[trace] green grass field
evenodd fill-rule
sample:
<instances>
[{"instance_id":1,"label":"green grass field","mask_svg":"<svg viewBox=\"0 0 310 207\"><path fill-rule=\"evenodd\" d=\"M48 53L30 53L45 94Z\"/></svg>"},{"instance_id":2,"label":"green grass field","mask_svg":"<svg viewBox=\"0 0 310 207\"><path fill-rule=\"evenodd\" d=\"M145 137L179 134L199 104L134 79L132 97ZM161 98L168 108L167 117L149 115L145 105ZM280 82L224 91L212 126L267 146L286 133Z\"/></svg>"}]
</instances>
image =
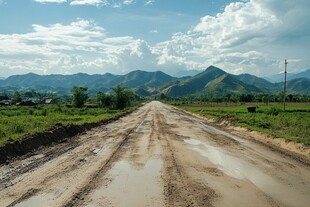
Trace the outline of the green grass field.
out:
<instances>
[{"instance_id":1,"label":"green grass field","mask_svg":"<svg viewBox=\"0 0 310 207\"><path fill-rule=\"evenodd\" d=\"M288 110L284 113L280 104L271 104L267 105L257 104L246 105L212 104L191 104L171 103L174 105L185 110L202 115L208 118L214 118L218 120L226 119L238 126L246 127L246 128L266 133L278 138L284 138L288 140L303 143L310 146L310 104L308 103L300 104L302 103L289 103L286 109ZM247 113L247 106L258 106L257 113Z\"/></svg>"},{"instance_id":2,"label":"green grass field","mask_svg":"<svg viewBox=\"0 0 310 207\"><path fill-rule=\"evenodd\" d=\"M99 108L69 108L64 105L39 105L41 106L29 107L4 106L0 106L0 146L4 144L8 139L16 140L21 138L27 134L32 134L36 132L41 132L49 128L58 123L64 124L68 124L70 123L80 125L86 123L98 122L105 119L114 117L120 114L125 112L127 110L131 110L131 108L124 110L111 110Z\"/></svg>"}]
</instances>

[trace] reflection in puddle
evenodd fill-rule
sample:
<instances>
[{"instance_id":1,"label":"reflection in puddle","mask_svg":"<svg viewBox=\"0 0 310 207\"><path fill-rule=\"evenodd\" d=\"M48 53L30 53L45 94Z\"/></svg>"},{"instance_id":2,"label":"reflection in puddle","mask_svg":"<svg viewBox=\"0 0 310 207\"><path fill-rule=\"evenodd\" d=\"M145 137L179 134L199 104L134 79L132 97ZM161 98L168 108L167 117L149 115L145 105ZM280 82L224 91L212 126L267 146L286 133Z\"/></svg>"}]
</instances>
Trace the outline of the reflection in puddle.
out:
<instances>
[{"instance_id":1,"label":"reflection in puddle","mask_svg":"<svg viewBox=\"0 0 310 207\"><path fill-rule=\"evenodd\" d=\"M48 197L44 196L45 197L39 196L34 196L30 198L20 203L19 203L13 207L44 207L52 205L50 204L52 203L48 201L52 200L47 196Z\"/></svg>"},{"instance_id":2,"label":"reflection in puddle","mask_svg":"<svg viewBox=\"0 0 310 207\"><path fill-rule=\"evenodd\" d=\"M218 129L214 127L207 125L204 124L200 122L198 124L204 129L208 132L210 132L216 134L220 134L230 138L234 140L239 142L240 143L246 144L249 142L246 140L242 139L239 137L234 135Z\"/></svg>"},{"instance_id":3,"label":"reflection in puddle","mask_svg":"<svg viewBox=\"0 0 310 207\"><path fill-rule=\"evenodd\" d=\"M135 132L142 133L148 133L152 132L151 125L151 120L144 120L135 130Z\"/></svg>"},{"instance_id":4,"label":"reflection in puddle","mask_svg":"<svg viewBox=\"0 0 310 207\"><path fill-rule=\"evenodd\" d=\"M159 182L160 174L163 165L162 160L149 160L146 164L143 169L139 170L136 169L126 161L121 161L115 164L115 165L108 174L115 179L107 186L103 186L95 192L92 196L93 203L88 206L101 206L99 205L102 201L107 202L113 206L133 206L137 207L142 206L163 206L162 199L162 187Z\"/></svg>"},{"instance_id":5,"label":"reflection in puddle","mask_svg":"<svg viewBox=\"0 0 310 207\"><path fill-rule=\"evenodd\" d=\"M230 155L222 149L212 146L204 142L194 139L186 140L184 142L193 146L193 150L197 152L201 155L208 158L213 164L217 165L219 169L229 176L239 179L249 180L251 182L261 190L282 202L289 205L295 205L299 202L302 203L306 203L305 196L302 195L302 193L298 192L294 189L282 184L263 172L252 164L244 160L234 156Z\"/></svg>"}]
</instances>

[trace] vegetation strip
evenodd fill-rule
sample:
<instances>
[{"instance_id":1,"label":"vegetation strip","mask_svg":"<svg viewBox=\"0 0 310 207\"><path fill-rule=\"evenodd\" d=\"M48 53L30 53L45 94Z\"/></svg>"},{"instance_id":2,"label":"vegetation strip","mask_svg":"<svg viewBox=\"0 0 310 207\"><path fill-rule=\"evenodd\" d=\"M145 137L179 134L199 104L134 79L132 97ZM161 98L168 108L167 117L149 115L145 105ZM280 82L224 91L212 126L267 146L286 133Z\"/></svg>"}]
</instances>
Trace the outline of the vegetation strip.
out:
<instances>
[{"instance_id":1,"label":"vegetation strip","mask_svg":"<svg viewBox=\"0 0 310 207\"><path fill-rule=\"evenodd\" d=\"M214 119L218 122L227 121L237 126L248 128L248 129L265 133L277 138L283 138L287 140L305 144L309 146L310 144L310 115L309 104L298 104L290 103L286 113L282 112L282 111L277 104L273 105L264 105L260 104L257 108L255 113L250 113L246 111L248 106L237 104L233 105L198 103L180 103L175 102L171 104L190 112L198 114L210 119Z\"/></svg>"},{"instance_id":2,"label":"vegetation strip","mask_svg":"<svg viewBox=\"0 0 310 207\"><path fill-rule=\"evenodd\" d=\"M43 132L36 133L31 135L27 135L20 139L15 141L8 141L5 145L0 147L0 164L2 164L9 160L26 154L34 151L42 146L47 146L53 143L57 143L74 136L80 133L95 127L105 124L109 123L129 114L133 112L137 108L131 108L131 109L115 116L115 117L105 119L98 122L89 123L85 123L81 125L71 124L66 125L58 124L55 125L51 128Z\"/></svg>"}]
</instances>

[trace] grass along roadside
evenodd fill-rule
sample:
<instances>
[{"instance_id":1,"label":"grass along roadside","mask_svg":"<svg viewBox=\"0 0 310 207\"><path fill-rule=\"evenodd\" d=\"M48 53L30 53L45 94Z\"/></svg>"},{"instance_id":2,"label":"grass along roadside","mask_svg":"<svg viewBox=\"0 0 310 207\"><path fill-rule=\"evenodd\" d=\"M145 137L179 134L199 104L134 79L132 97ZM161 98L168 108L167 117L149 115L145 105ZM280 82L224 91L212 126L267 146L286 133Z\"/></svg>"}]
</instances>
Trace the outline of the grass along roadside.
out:
<instances>
[{"instance_id":1,"label":"grass along roadside","mask_svg":"<svg viewBox=\"0 0 310 207\"><path fill-rule=\"evenodd\" d=\"M30 107L0 106L0 146L2 146L9 140L16 140L21 139L24 135L29 134L33 134L37 132L42 132L50 128L56 124L72 124L81 125L87 123L92 123L101 121L106 119L115 117L119 115L128 111L134 110L138 106L129 108L122 110L112 110L101 108L92 108L88 107L77 109L79 108L70 108L64 105L39 105L41 106Z\"/></svg>"},{"instance_id":2,"label":"grass along roadside","mask_svg":"<svg viewBox=\"0 0 310 207\"><path fill-rule=\"evenodd\" d=\"M280 104L266 105L256 104L257 108L257 113L247 113L247 105L204 104L189 104L171 103L173 105L190 112L198 114L210 119L212 118L218 121L227 120L234 124L234 125L265 133L277 138L283 138L292 141L305 144L310 146L310 104L296 104L290 103L287 107L287 112L283 113Z\"/></svg>"}]
</instances>

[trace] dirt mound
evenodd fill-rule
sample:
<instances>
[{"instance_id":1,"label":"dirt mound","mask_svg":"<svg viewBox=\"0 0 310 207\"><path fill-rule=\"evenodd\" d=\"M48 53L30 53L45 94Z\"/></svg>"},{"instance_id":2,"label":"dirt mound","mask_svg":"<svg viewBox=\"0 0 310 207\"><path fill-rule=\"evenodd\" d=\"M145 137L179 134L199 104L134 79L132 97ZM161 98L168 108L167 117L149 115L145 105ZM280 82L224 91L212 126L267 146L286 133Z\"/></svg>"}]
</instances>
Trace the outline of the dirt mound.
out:
<instances>
[{"instance_id":1,"label":"dirt mound","mask_svg":"<svg viewBox=\"0 0 310 207\"><path fill-rule=\"evenodd\" d=\"M33 134L24 136L22 139L15 141L8 141L4 146L0 147L0 164L2 164L19 156L22 156L28 153L33 152L42 146L48 146L54 143L58 143L66 139L74 136L80 133L95 127L112 122L126 115L131 112L126 112L126 113L98 122L92 123L88 123L81 125L68 124L68 125L57 124L43 132Z\"/></svg>"}]
</instances>

